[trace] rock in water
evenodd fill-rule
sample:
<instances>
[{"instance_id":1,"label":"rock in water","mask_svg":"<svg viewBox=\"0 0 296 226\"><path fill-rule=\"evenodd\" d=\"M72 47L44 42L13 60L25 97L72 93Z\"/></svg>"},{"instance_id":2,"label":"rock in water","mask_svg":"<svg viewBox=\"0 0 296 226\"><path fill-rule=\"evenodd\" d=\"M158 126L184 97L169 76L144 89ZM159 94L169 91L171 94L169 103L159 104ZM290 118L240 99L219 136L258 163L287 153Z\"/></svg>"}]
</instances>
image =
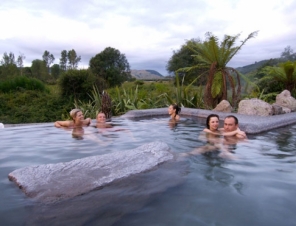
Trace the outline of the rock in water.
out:
<instances>
[{"instance_id":1,"label":"rock in water","mask_svg":"<svg viewBox=\"0 0 296 226\"><path fill-rule=\"evenodd\" d=\"M42 202L52 202L70 198L76 196L81 195L110 183L116 180L120 179L149 170L161 163L165 162L174 158L168 145L162 142L150 142L152 143L145 144L135 149L102 155L93 156L62 163L40 165L27 167L15 170L8 175L9 180L14 181L27 196Z\"/></svg>"}]
</instances>

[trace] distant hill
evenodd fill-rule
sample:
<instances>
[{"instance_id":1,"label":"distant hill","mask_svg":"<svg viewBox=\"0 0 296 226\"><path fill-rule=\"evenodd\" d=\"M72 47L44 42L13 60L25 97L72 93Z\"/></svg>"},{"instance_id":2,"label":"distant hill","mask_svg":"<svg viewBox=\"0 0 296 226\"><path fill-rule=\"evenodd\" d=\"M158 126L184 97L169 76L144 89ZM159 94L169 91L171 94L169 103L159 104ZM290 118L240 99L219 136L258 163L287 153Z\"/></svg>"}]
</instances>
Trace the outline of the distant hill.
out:
<instances>
[{"instance_id":1,"label":"distant hill","mask_svg":"<svg viewBox=\"0 0 296 226\"><path fill-rule=\"evenodd\" d=\"M165 79L165 77L158 72L154 70L131 70L131 75L137 79L142 80L150 80Z\"/></svg>"},{"instance_id":2,"label":"distant hill","mask_svg":"<svg viewBox=\"0 0 296 226\"><path fill-rule=\"evenodd\" d=\"M283 61L279 58L273 58L275 59L264 60L257 62L256 62L253 64L248 65L241 67L236 68L236 70L242 73L242 74L246 74L254 71L262 67L263 66L273 66Z\"/></svg>"},{"instance_id":3,"label":"distant hill","mask_svg":"<svg viewBox=\"0 0 296 226\"><path fill-rule=\"evenodd\" d=\"M280 58L271 58L273 59L259 61L252 64L241 67L235 68L235 69L243 74L247 74L251 72L255 71L260 68L264 66L272 66L279 65L277 64L284 61ZM139 80L155 80L168 79L168 77L162 75L158 72L154 70L150 70L146 69L147 70L131 70L131 76Z\"/></svg>"}]
</instances>

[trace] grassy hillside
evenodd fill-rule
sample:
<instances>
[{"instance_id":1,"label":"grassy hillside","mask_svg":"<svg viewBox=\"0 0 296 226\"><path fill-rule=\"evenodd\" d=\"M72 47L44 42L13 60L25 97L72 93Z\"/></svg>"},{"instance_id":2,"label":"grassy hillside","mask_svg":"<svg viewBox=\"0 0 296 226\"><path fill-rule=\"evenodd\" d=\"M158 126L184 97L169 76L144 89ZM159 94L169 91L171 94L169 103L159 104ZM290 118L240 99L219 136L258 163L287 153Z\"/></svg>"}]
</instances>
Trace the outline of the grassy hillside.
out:
<instances>
[{"instance_id":1,"label":"grassy hillside","mask_svg":"<svg viewBox=\"0 0 296 226\"><path fill-rule=\"evenodd\" d=\"M253 64L248 65L241 67L236 68L236 70L237 70L243 74L248 74L248 73L256 71L256 70L265 66L274 66L283 61L279 58L275 58L275 59L264 60L257 62L256 62Z\"/></svg>"}]
</instances>

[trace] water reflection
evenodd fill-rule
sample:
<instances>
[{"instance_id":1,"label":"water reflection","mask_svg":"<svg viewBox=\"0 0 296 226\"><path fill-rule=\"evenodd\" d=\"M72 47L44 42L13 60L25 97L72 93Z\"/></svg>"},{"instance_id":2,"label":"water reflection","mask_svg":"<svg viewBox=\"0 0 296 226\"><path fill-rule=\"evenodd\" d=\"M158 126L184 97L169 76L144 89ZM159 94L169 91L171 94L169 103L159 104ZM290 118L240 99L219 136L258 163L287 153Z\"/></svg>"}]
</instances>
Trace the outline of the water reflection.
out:
<instances>
[{"instance_id":1,"label":"water reflection","mask_svg":"<svg viewBox=\"0 0 296 226\"><path fill-rule=\"evenodd\" d=\"M84 132L84 128L82 127L75 127L72 132L72 137L75 139L79 140L83 139Z\"/></svg>"},{"instance_id":2,"label":"water reflection","mask_svg":"<svg viewBox=\"0 0 296 226\"><path fill-rule=\"evenodd\" d=\"M84 157L135 148L146 142L161 139L169 145L174 153L190 152L193 148L206 144L197 139L203 128L204 122L196 122L192 120L182 121L173 130L169 127L167 118L142 121L118 121L118 126L127 128L136 137L135 142L127 132L108 131L100 133L100 129L92 127L85 127L83 131L74 131L74 136L83 136L82 141L73 137L72 130L67 131L56 129L51 126L8 128L0 130L1 140L0 165L1 210L0 218L3 225L173 225L264 225L275 226L283 224L288 225L294 225L296 220L295 212L296 203L292 197L296 197L295 161L296 127L288 127L266 133L249 136L249 143L238 143L234 145L236 160L223 159L218 156L219 152L215 151L201 155L190 156L183 162L189 165L183 166L178 162L173 162L171 166L161 165L159 169L119 181L103 188L63 202L45 205L31 204L31 200L27 199L18 188L7 179L7 174L18 168L27 166L62 162ZM92 135L95 139L91 140Z\"/></svg>"},{"instance_id":3,"label":"water reflection","mask_svg":"<svg viewBox=\"0 0 296 226\"><path fill-rule=\"evenodd\" d=\"M33 208L31 213L26 222L27 225L61 225L61 223L64 225L102 225L106 226L111 225L120 220L123 216L138 210L142 208L170 188L178 186L184 182L184 172L187 167L186 162L172 163L173 162L160 165L157 170L154 170L130 177L124 180L120 180L113 183L100 189L72 199L56 203L44 205L45 204L38 204Z\"/></svg>"}]
</instances>

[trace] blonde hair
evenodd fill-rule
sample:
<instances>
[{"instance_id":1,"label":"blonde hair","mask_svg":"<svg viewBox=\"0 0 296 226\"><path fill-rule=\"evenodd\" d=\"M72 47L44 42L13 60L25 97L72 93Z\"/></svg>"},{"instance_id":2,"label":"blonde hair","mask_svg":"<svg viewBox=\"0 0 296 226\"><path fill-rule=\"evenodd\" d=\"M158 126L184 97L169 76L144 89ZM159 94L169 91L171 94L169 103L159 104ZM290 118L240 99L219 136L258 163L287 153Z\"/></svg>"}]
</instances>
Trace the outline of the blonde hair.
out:
<instances>
[{"instance_id":1,"label":"blonde hair","mask_svg":"<svg viewBox=\"0 0 296 226\"><path fill-rule=\"evenodd\" d=\"M75 119L73 118L75 118L77 113L79 112L83 112L79 109L73 109L70 111L70 115L73 120Z\"/></svg>"}]
</instances>

